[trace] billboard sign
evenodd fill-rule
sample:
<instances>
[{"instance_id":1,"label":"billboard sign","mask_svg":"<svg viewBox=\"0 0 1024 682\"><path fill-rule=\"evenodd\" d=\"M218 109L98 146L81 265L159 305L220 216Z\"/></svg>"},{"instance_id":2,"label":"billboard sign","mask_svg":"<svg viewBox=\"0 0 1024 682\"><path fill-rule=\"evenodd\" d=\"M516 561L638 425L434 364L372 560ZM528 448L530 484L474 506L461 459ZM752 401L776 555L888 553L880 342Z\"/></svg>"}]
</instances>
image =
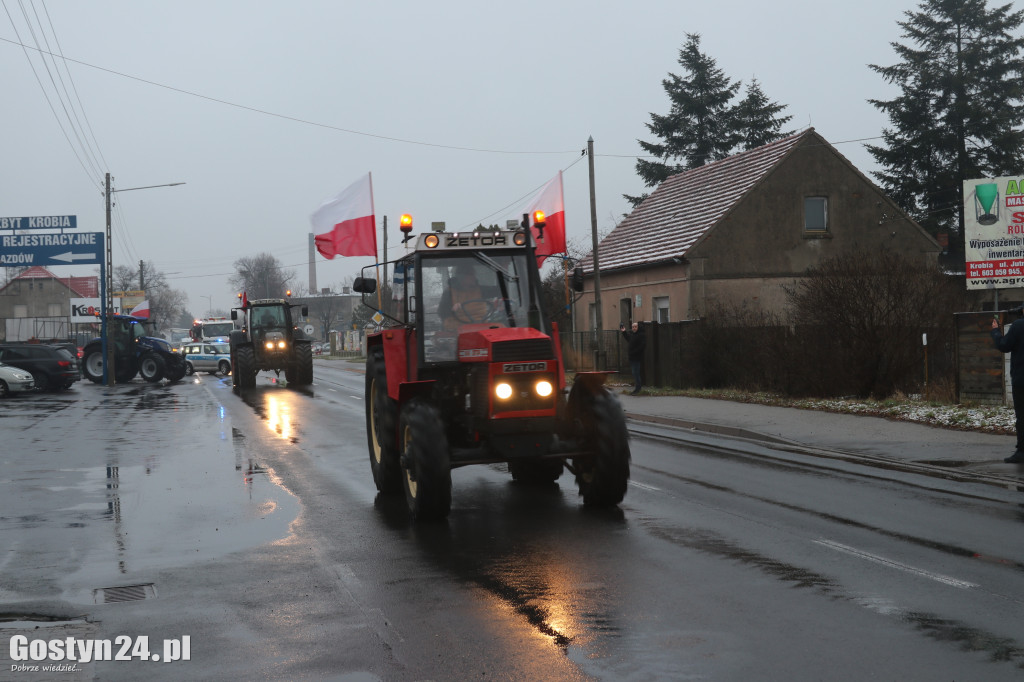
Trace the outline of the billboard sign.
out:
<instances>
[{"instance_id":1,"label":"billboard sign","mask_svg":"<svg viewBox=\"0 0 1024 682\"><path fill-rule=\"evenodd\" d=\"M963 186L964 208L966 279L968 289L995 289L1024 287L1024 176L966 180Z\"/></svg>"},{"instance_id":2,"label":"billboard sign","mask_svg":"<svg viewBox=\"0 0 1024 682\"><path fill-rule=\"evenodd\" d=\"M70 321L73 323L97 323L101 322L102 299L98 298L70 298ZM120 314L122 311L121 299L117 298L112 298L113 314Z\"/></svg>"},{"instance_id":3,"label":"billboard sign","mask_svg":"<svg viewBox=\"0 0 1024 682\"><path fill-rule=\"evenodd\" d=\"M63 216L10 217L0 217L0 229L22 230L29 229L73 229L77 228L77 215L65 215Z\"/></svg>"}]
</instances>

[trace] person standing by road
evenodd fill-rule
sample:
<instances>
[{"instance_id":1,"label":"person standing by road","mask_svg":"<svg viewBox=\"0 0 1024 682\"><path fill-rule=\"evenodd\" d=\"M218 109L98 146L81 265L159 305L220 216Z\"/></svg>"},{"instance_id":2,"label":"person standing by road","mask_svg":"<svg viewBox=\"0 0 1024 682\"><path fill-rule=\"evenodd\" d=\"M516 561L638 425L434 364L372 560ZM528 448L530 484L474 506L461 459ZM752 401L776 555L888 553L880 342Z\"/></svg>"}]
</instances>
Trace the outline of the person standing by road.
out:
<instances>
[{"instance_id":1,"label":"person standing by road","mask_svg":"<svg viewBox=\"0 0 1024 682\"><path fill-rule=\"evenodd\" d=\"M1004 335L997 315L993 318L991 334L996 348L1003 353L1011 352L1010 364L1011 390L1016 421L1015 426L1017 442L1015 453L1003 461L1009 463L1024 463L1024 317L1016 320L1011 324L1008 332Z\"/></svg>"},{"instance_id":2,"label":"person standing by road","mask_svg":"<svg viewBox=\"0 0 1024 682\"><path fill-rule=\"evenodd\" d=\"M636 395L641 391L643 383L643 369L646 341L645 332L638 322L632 322L631 331L626 331L624 324L620 324L620 331L627 342L627 351L635 386L630 395Z\"/></svg>"}]
</instances>

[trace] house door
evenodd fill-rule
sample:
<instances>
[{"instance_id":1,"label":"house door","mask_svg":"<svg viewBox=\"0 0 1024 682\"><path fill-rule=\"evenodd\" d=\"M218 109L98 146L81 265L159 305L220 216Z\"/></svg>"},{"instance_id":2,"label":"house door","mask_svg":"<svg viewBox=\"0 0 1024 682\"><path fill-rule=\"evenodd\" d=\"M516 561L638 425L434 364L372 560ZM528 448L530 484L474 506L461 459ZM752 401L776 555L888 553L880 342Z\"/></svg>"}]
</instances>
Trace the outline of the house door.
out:
<instances>
[{"instance_id":1,"label":"house door","mask_svg":"<svg viewBox=\"0 0 1024 682\"><path fill-rule=\"evenodd\" d=\"M625 326L627 329L631 328L632 320L632 298L624 298L620 300L619 306L620 318L620 324Z\"/></svg>"}]
</instances>

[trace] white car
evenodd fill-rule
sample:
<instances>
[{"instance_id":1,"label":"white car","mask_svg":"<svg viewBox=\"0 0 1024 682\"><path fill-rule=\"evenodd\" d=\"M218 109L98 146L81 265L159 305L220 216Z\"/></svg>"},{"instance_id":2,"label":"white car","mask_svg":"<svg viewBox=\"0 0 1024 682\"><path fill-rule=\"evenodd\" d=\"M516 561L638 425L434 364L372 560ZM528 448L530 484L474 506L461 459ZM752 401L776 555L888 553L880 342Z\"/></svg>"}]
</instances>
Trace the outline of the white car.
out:
<instances>
[{"instance_id":1,"label":"white car","mask_svg":"<svg viewBox=\"0 0 1024 682\"><path fill-rule=\"evenodd\" d=\"M26 371L0 362L0 397L7 397L14 393L21 392L29 392L33 390L35 386L34 380L31 374Z\"/></svg>"}]
</instances>

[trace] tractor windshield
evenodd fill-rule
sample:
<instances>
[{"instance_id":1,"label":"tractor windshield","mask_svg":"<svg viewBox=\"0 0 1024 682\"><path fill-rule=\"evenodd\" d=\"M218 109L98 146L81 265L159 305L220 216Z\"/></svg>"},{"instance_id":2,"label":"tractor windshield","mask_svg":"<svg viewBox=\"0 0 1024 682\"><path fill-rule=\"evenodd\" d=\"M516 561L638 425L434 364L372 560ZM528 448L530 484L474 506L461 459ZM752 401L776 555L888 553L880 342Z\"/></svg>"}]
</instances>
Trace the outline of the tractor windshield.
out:
<instances>
[{"instance_id":1,"label":"tractor windshield","mask_svg":"<svg viewBox=\"0 0 1024 682\"><path fill-rule=\"evenodd\" d=\"M467 253L454 257L422 258L420 271L422 300L417 307L421 311L425 361L430 362L456 361L457 337L460 332L497 327L530 327L531 286L526 252L507 252ZM534 325L542 323L535 314Z\"/></svg>"},{"instance_id":2,"label":"tractor windshield","mask_svg":"<svg viewBox=\"0 0 1024 682\"><path fill-rule=\"evenodd\" d=\"M252 309L252 324L254 328L260 328L264 330L271 329L282 329L286 326L284 317L283 308L280 306L269 306Z\"/></svg>"}]
</instances>

